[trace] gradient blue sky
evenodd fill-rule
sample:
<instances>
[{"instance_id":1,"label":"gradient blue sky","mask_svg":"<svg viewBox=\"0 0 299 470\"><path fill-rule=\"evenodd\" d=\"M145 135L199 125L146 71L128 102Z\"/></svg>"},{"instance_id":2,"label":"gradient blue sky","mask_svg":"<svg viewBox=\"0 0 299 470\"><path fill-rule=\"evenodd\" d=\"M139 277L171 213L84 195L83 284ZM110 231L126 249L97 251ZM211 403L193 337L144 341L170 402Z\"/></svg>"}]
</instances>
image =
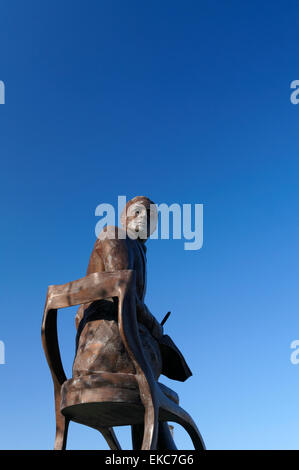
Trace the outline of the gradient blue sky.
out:
<instances>
[{"instance_id":1,"label":"gradient blue sky","mask_svg":"<svg viewBox=\"0 0 299 470\"><path fill-rule=\"evenodd\" d=\"M160 321L169 309L173 312L165 328L181 348L195 375L184 384L163 380L179 392L182 404L196 420L209 449L299 449L299 367L290 363L290 341L299 339L298 256L299 106L290 104L290 82L299 78L298 45L298 1L160 1L142 2L138 1L2 0L0 7L0 79L6 83L6 104L0 106L1 204L1 297L0 338L6 346L6 365L0 365L0 449L51 449L54 441L53 390L39 335L47 286L83 277L95 239L95 207L102 202L117 204L117 195L148 195L158 203L204 203L204 247L198 251L185 251L182 240L153 240L148 242L148 283L147 304ZM74 310L62 311L59 320L64 362L70 375L75 336ZM70 427L68 448L107 448L98 432L74 424ZM193 448L184 431L175 425L175 435L179 448ZM124 447L129 443L127 428L118 432Z\"/></svg>"}]
</instances>

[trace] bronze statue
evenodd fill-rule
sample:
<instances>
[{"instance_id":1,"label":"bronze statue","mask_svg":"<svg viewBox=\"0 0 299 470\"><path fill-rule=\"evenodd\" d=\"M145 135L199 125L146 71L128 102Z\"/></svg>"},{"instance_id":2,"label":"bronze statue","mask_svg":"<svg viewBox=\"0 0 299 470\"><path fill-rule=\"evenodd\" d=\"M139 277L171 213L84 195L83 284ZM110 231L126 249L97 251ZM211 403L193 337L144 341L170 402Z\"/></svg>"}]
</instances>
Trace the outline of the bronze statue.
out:
<instances>
[{"instance_id":1,"label":"bronze statue","mask_svg":"<svg viewBox=\"0 0 299 470\"><path fill-rule=\"evenodd\" d=\"M56 449L65 448L68 422L72 420L91 426L101 431L111 448L119 448L112 426L132 424L133 449L177 449L166 420L177 421L185 427L197 448L204 449L204 444L193 420L178 404L177 394L157 381L161 373L172 379L184 381L192 374L182 355L169 336L164 334L163 327L151 313L144 302L146 287L146 251L145 242L156 227L157 211L153 202L145 196L138 196L127 203L121 218L122 228L110 226L104 228L94 245L85 278L62 286L49 286L42 331L44 347L54 382L56 409ZM73 378L67 381L62 367L57 338L56 309L81 303L76 316L76 353L73 365Z\"/></svg>"},{"instance_id":2,"label":"bronze statue","mask_svg":"<svg viewBox=\"0 0 299 470\"><path fill-rule=\"evenodd\" d=\"M126 238L119 238L119 227L106 227L95 243L90 259L86 275L96 272L111 272L122 270L133 269L136 273L136 308L139 332L146 356L157 380L161 373L173 379L185 380L192 374L183 358L183 357L168 337L163 335L163 328L149 310L144 302L146 287L146 241L156 227L156 216L154 203L146 197L138 196L128 202L121 218L123 228L127 233ZM81 306L76 317L77 337L77 352L73 367L73 377L84 374L88 371L105 371L123 373L134 373L134 367L122 343L118 330L116 309L112 299L108 300L101 300L88 305ZM167 427L161 422L160 427L165 435ZM133 430L133 440L137 439L136 435L140 433ZM161 443L163 439L160 430L158 439ZM172 440L170 434L166 437L168 442ZM132 236L137 234L142 236Z\"/></svg>"}]
</instances>

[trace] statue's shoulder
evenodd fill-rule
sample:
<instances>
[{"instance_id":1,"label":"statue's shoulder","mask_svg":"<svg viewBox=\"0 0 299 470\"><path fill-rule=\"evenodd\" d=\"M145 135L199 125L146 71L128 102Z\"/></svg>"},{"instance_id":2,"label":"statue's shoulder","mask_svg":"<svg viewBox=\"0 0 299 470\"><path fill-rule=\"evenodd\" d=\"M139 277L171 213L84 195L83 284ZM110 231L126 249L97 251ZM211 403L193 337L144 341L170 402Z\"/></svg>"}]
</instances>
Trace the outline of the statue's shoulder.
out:
<instances>
[{"instance_id":1,"label":"statue's shoulder","mask_svg":"<svg viewBox=\"0 0 299 470\"><path fill-rule=\"evenodd\" d=\"M99 235L95 245L96 256L99 256L104 266L106 271L112 271L130 268L130 262L132 250L131 250L129 241L124 230L118 227L112 226L106 226Z\"/></svg>"},{"instance_id":2,"label":"statue's shoulder","mask_svg":"<svg viewBox=\"0 0 299 470\"><path fill-rule=\"evenodd\" d=\"M126 231L119 227L111 225L106 225L103 229L98 236L98 241L111 240L125 240L127 237Z\"/></svg>"},{"instance_id":3,"label":"statue's shoulder","mask_svg":"<svg viewBox=\"0 0 299 470\"><path fill-rule=\"evenodd\" d=\"M127 246L128 238L126 232L126 231L119 227L111 225L107 225L109 226L105 226L98 236L95 246L100 249L100 248L105 246L122 247Z\"/></svg>"}]
</instances>

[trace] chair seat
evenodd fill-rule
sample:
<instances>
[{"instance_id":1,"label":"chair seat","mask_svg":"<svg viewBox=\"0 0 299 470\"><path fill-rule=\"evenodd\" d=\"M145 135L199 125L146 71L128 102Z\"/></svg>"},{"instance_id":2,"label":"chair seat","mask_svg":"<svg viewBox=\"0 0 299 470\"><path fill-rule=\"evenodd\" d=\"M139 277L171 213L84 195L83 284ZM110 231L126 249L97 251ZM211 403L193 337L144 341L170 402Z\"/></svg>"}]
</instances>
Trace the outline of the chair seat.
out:
<instances>
[{"instance_id":1,"label":"chair seat","mask_svg":"<svg viewBox=\"0 0 299 470\"><path fill-rule=\"evenodd\" d=\"M61 412L67 418L73 421L95 428L128 425L142 423L144 419L144 407L141 401L137 380L134 374L100 372L73 378L64 382L61 391ZM179 397L175 392L163 384L158 383L161 391L170 399L178 405ZM167 416L162 415L163 420L167 420Z\"/></svg>"}]
</instances>

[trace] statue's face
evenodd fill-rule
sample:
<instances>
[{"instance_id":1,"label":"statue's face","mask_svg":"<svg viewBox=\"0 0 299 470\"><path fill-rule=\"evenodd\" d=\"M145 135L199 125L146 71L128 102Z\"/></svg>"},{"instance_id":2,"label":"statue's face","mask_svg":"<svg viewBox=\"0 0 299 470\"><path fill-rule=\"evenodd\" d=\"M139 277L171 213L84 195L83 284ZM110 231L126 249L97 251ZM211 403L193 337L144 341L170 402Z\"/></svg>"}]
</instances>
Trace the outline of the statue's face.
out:
<instances>
[{"instance_id":1,"label":"statue's face","mask_svg":"<svg viewBox=\"0 0 299 470\"><path fill-rule=\"evenodd\" d=\"M127 211L127 230L129 235L133 235L134 238L139 238L142 240L146 240L156 228L156 211L151 210L148 204L143 203L138 201L130 206Z\"/></svg>"}]
</instances>

